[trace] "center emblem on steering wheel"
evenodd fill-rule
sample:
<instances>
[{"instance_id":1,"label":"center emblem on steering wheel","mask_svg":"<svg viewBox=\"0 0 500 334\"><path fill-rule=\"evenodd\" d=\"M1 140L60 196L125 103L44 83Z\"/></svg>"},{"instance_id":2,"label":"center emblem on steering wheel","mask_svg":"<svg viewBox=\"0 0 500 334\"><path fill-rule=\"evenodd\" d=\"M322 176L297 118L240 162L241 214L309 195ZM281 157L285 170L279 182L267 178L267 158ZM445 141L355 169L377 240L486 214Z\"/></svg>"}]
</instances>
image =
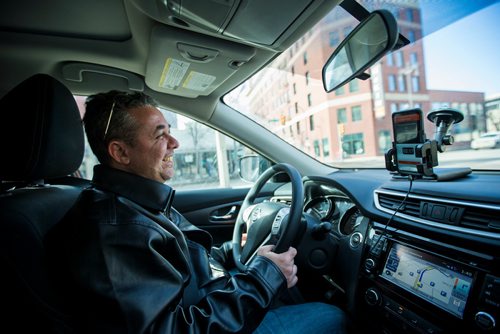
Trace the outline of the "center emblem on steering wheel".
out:
<instances>
[{"instance_id":1,"label":"center emblem on steering wheel","mask_svg":"<svg viewBox=\"0 0 500 334\"><path fill-rule=\"evenodd\" d=\"M252 212L249 221L249 225L253 224L254 223L260 218L262 217L262 209L258 207L256 207Z\"/></svg>"}]
</instances>

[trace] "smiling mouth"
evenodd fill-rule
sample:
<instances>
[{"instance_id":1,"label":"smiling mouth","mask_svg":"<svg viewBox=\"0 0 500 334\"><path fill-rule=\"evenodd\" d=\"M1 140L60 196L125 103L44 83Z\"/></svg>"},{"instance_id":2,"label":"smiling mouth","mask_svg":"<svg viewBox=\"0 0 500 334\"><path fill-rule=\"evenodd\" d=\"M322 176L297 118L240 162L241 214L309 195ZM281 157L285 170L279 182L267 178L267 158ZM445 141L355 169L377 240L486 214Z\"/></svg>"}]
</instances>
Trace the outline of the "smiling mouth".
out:
<instances>
[{"instance_id":1,"label":"smiling mouth","mask_svg":"<svg viewBox=\"0 0 500 334\"><path fill-rule=\"evenodd\" d=\"M172 162L173 161L173 157L172 156L168 156L164 158L163 161L166 162Z\"/></svg>"}]
</instances>

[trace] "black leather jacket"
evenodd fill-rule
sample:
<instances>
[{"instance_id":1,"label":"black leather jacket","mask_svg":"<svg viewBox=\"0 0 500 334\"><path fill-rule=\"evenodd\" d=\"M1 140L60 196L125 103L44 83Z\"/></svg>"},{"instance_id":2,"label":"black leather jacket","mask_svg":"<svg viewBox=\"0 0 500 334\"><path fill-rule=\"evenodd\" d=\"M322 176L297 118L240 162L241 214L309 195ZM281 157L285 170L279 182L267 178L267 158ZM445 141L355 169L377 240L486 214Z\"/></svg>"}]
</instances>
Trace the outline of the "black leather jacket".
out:
<instances>
[{"instance_id":1,"label":"black leather jacket","mask_svg":"<svg viewBox=\"0 0 500 334\"><path fill-rule=\"evenodd\" d=\"M56 234L58 253L62 258L57 267L68 269L71 274L60 280L72 294L78 289L76 302L81 321L79 325L84 327L86 332L99 333L216 333L252 332L258 325L278 294L286 287L286 279L277 266L266 257L256 256L245 273L230 275L208 255L211 239L207 234L188 223L179 214L174 212L175 219L169 219L170 204L174 195L173 189L166 185L114 169L100 165L94 168L93 187L84 191L80 199Z\"/></svg>"}]
</instances>

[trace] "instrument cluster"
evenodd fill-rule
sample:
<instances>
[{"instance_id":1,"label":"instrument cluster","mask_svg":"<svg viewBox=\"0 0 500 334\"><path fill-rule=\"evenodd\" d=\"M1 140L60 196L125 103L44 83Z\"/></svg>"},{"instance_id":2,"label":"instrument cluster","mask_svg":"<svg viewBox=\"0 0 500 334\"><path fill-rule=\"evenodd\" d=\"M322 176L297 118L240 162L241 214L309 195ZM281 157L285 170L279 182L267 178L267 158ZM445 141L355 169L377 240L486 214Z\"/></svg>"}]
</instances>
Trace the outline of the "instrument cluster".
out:
<instances>
[{"instance_id":1,"label":"instrument cluster","mask_svg":"<svg viewBox=\"0 0 500 334\"><path fill-rule=\"evenodd\" d=\"M331 222L333 227L333 232L342 235L349 235L353 233L359 221L357 218L362 215L359 210L351 200L347 196L339 195L323 195L314 198L307 202L304 208L304 212L311 214L319 220L323 222Z\"/></svg>"}]
</instances>

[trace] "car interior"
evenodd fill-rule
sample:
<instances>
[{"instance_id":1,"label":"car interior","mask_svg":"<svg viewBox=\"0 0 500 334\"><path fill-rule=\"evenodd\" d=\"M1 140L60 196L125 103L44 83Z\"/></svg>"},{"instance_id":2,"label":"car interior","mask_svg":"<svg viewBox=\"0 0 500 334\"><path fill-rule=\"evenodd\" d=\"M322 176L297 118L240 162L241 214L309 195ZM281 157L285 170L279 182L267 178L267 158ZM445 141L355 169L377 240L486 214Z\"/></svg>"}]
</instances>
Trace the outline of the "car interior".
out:
<instances>
[{"instance_id":1,"label":"car interior","mask_svg":"<svg viewBox=\"0 0 500 334\"><path fill-rule=\"evenodd\" d=\"M0 200L1 294L4 304L1 327L4 332L76 333L70 297L61 293L56 283L66 276L48 257L47 234L60 222L92 179L85 166L89 153L82 124L84 98L89 95L112 90L147 93L164 109L234 140L239 163L231 168L245 181L234 187L224 182L208 183L211 171L201 169L201 154L187 154L180 139L184 163L200 160L194 174L185 178L186 189L179 185L172 205L193 224L210 232L216 246L231 239L238 246L247 231L247 244L233 252L239 271L254 255L257 248L271 239L275 215L289 216L276 247L281 251L292 245L299 251L295 261L299 269L298 301L323 301L340 307L349 317L349 333L498 333L500 325L500 176L496 141L483 158L491 163L487 168L471 167L474 159L452 147L461 147L449 134L464 117L458 110L446 107L433 110L426 119L419 108L394 112L384 119L393 133L390 148L379 154L380 164L374 167L363 159L352 163L342 152L338 164L326 162L311 154L316 148L304 141L309 153L267 127L281 120L265 119L264 105L254 105L262 114L241 113L234 105L251 105L250 97L272 90L270 84L258 91L259 71L314 37L310 30L327 17L327 24L343 21L343 17L326 15L339 7L358 23L328 56L321 54L321 67L310 72L314 84L329 96L338 96L339 89L356 79L364 85L375 79L379 59L414 42L405 34L390 12L371 7L370 1L336 0L251 1L247 0L171 0L97 0L9 1L0 2L0 145L3 156L0 165ZM460 155L460 165L437 164L448 153ZM267 233L250 237L249 225L263 225ZM407 140L409 122L418 130L415 141ZM230 153L213 165L219 175ZM292 85L275 79L278 89L292 90ZM345 131L339 122L333 123L340 139ZM497 2L484 2L481 9L498 8ZM176 161L181 179L189 169ZM314 49L307 54L311 63L321 53ZM400 1L414 9L424 1ZM373 21L380 20L384 34L378 34ZM174 122L172 126L181 137L181 121ZM287 66L273 68L292 77ZM367 128L372 129L379 120L373 116ZM288 118L281 123L280 131L288 129ZM325 98L318 105L336 105ZM425 132L435 131L435 136L427 140ZM308 110L301 119L312 119ZM445 6L460 7L444 0Z\"/></svg>"}]
</instances>

